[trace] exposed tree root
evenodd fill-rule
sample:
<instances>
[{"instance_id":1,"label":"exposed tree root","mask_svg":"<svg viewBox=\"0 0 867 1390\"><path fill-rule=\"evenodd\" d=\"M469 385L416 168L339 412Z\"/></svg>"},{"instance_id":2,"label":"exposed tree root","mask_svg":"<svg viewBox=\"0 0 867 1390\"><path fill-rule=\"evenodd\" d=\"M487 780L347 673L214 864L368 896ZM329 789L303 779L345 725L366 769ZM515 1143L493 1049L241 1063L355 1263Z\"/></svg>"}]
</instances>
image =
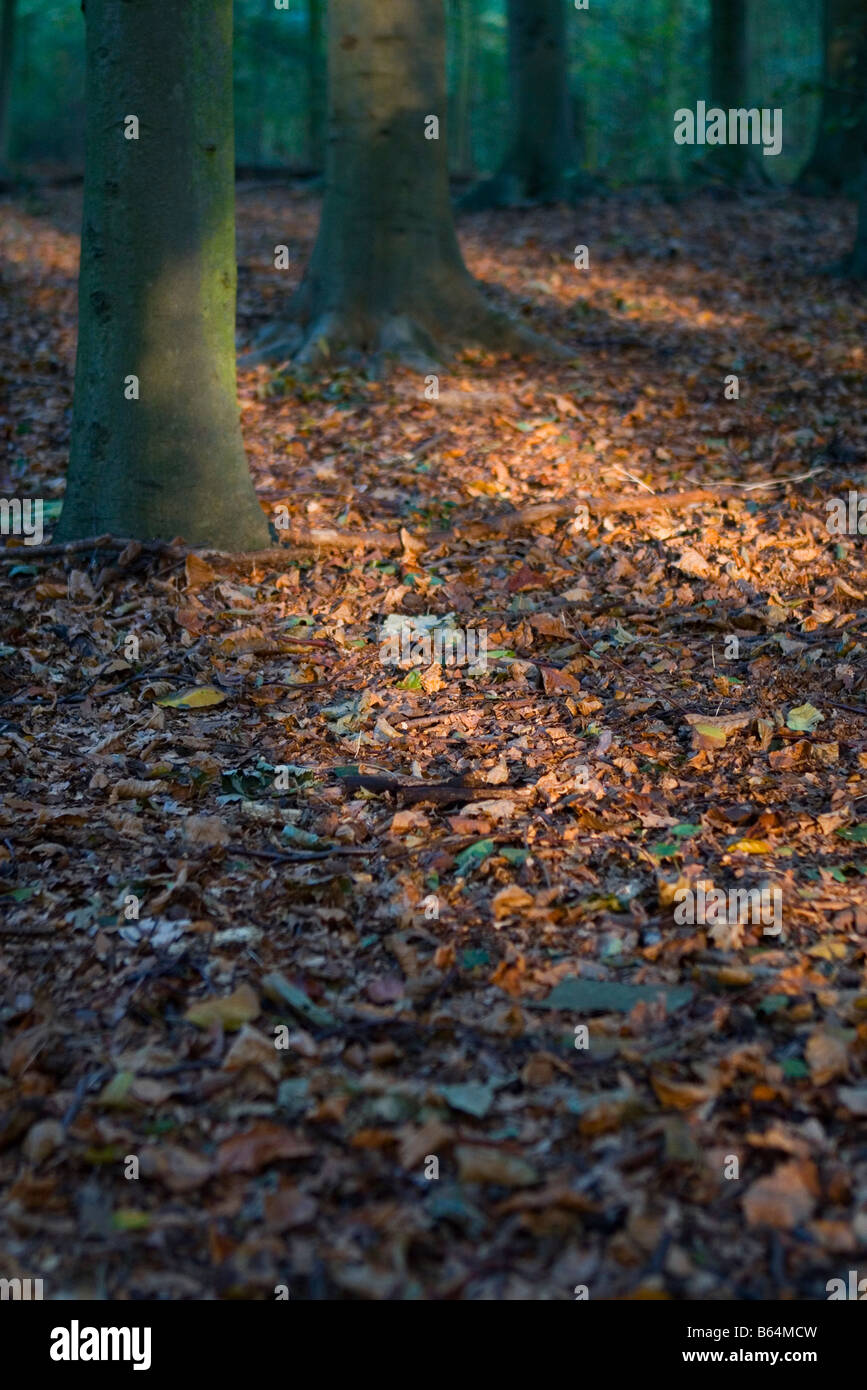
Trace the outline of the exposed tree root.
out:
<instances>
[{"instance_id":1,"label":"exposed tree root","mask_svg":"<svg viewBox=\"0 0 867 1390\"><path fill-rule=\"evenodd\" d=\"M312 317L306 325L296 320L269 325L250 353L240 359L242 367L293 360L300 365L320 366L331 360L372 361L380 367L392 362L423 372L434 371L466 347L481 348L509 355L572 359L576 351L526 326L507 313L489 306L480 294L467 295L452 313L414 312L373 314L369 311L348 314L332 308Z\"/></svg>"}]
</instances>

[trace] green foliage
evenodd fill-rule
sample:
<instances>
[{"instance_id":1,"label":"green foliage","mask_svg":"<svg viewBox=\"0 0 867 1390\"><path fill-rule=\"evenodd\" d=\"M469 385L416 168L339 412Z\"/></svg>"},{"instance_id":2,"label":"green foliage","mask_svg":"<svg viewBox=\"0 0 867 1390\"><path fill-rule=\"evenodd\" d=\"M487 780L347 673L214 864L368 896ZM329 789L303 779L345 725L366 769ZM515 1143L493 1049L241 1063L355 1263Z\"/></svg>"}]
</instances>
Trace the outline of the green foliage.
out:
<instances>
[{"instance_id":1,"label":"green foliage","mask_svg":"<svg viewBox=\"0 0 867 1390\"><path fill-rule=\"evenodd\" d=\"M582 167L616 186L648 179L683 179L695 151L673 145L673 110L708 96L708 0L593 0L589 11L577 11L567 4L574 121ZM273 0L235 0L235 93L237 162L243 166L307 169L317 166L320 150L310 111L316 83L324 77L324 40L320 34L317 54L311 54L311 10L317 4L322 22L327 0L292 0L289 10L275 10ZM82 168L84 120L84 22L78 0L19 0L11 111L13 164L46 172ZM511 107L508 70L506 0L446 0L448 24L449 136L452 170L467 177L495 170L505 152ZM821 68L821 0L755 0L751 8L751 101L763 106L784 106L785 153L769 163L774 179L792 179L809 153L818 117Z\"/></svg>"}]
</instances>

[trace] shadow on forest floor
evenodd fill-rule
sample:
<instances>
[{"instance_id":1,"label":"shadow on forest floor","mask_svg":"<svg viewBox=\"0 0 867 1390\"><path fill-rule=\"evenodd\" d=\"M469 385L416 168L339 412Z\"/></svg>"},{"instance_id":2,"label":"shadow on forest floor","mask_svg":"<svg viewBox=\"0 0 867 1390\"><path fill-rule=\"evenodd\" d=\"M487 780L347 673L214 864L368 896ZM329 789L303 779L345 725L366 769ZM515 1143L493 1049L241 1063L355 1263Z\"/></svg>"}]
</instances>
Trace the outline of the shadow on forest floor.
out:
<instances>
[{"instance_id":1,"label":"shadow on forest floor","mask_svg":"<svg viewBox=\"0 0 867 1390\"><path fill-rule=\"evenodd\" d=\"M270 1298L283 1283L294 1297L572 1299L579 1284L595 1298L824 1298L867 1238L865 995L867 742L863 662L867 615L862 537L828 532L828 501L865 487L864 295L813 273L846 247L851 208L777 197L733 203L604 199L574 210L476 215L459 224L469 267L535 327L576 343L577 365L504 362L477 352L441 374L436 400L412 372L241 373L244 436L263 506L291 523L286 557L161 560L111 578L87 557L2 572L0 915L3 935L0 1274L46 1275L46 1297ZM61 494L74 342L75 197L59 190L41 219L5 203L0 231L8 484L16 493ZM240 336L280 310L312 246L318 205L282 189L239 195ZM450 615L461 634L486 634L487 670L384 660L382 620ZM707 880L723 891L763 889L781 909L779 934L762 921L680 922L674 896ZM171 708L157 702L185 688L210 687L213 707ZM692 506L649 496L704 489ZM290 245L292 270L272 269L277 243ZM578 242L591 247L591 270L572 268ZM140 1181L123 1178L129 1154L139 1158Z\"/></svg>"}]
</instances>

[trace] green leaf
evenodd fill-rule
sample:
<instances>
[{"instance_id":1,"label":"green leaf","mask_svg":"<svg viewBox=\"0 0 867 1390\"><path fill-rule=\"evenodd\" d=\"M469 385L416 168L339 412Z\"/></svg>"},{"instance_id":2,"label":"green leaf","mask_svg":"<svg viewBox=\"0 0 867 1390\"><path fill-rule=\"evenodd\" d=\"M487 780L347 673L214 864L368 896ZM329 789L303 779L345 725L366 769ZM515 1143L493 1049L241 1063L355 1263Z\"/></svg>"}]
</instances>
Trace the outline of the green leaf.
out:
<instances>
[{"instance_id":1,"label":"green leaf","mask_svg":"<svg viewBox=\"0 0 867 1390\"><path fill-rule=\"evenodd\" d=\"M469 846L456 856L455 863L457 872L463 876L474 869L490 855L494 852L494 841L489 838L480 840Z\"/></svg>"},{"instance_id":2,"label":"green leaf","mask_svg":"<svg viewBox=\"0 0 867 1390\"><path fill-rule=\"evenodd\" d=\"M772 1014L786 1008L789 1002L789 997L785 995L769 995L762 1000L759 1006L759 1010L766 1014Z\"/></svg>"},{"instance_id":3,"label":"green leaf","mask_svg":"<svg viewBox=\"0 0 867 1390\"><path fill-rule=\"evenodd\" d=\"M669 1012L682 1007L693 998L693 990L688 986L646 985L629 985L567 976L558 983L547 997L534 1007L566 1010L582 1014L614 1012L629 1013L639 1001L651 1001L663 997Z\"/></svg>"},{"instance_id":4,"label":"green leaf","mask_svg":"<svg viewBox=\"0 0 867 1390\"><path fill-rule=\"evenodd\" d=\"M796 1079L805 1078L809 1076L809 1069L805 1062L800 1058L787 1058L782 1063L782 1070L784 1075L789 1078Z\"/></svg>"},{"instance_id":5,"label":"green leaf","mask_svg":"<svg viewBox=\"0 0 867 1390\"><path fill-rule=\"evenodd\" d=\"M332 1027L336 1022L334 1016L326 1010L315 1004L302 989L292 984L278 971L273 971L262 979L262 989L272 1001L285 1004L292 1011L318 1027Z\"/></svg>"},{"instance_id":6,"label":"green leaf","mask_svg":"<svg viewBox=\"0 0 867 1390\"><path fill-rule=\"evenodd\" d=\"M150 1213L132 1208L119 1208L113 1213L112 1222L114 1229L120 1231L135 1231L148 1229L150 1222Z\"/></svg>"},{"instance_id":7,"label":"green leaf","mask_svg":"<svg viewBox=\"0 0 867 1390\"><path fill-rule=\"evenodd\" d=\"M852 827L841 829L837 832L842 838L859 843L867 843L867 822L862 822Z\"/></svg>"},{"instance_id":8,"label":"green leaf","mask_svg":"<svg viewBox=\"0 0 867 1390\"><path fill-rule=\"evenodd\" d=\"M398 688L408 690L418 690L422 688L421 676L419 670L413 669L407 673L403 680L398 683Z\"/></svg>"},{"instance_id":9,"label":"green leaf","mask_svg":"<svg viewBox=\"0 0 867 1390\"><path fill-rule=\"evenodd\" d=\"M702 827L700 824L682 823L673 827L671 831L672 835L678 838L687 838L701 833Z\"/></svg>"},{"instance_id":10,"label":"green leaf","mask_svg":"<svg viewBox=\"0 0 867 1390\"><path fill-rule=\"evenodd\" d=\"M486 950L479 948L469 948L463 951L461 961L463 969L472 970L476 968L486 966L490 964L490 955Z\"/></svg>"},{"instance_id":11,"label":"green leaf","mask_svg":"<svg viewBox=\"0 0 867 1390\"><path fill-rule=\"evenodd\" d=\"M438 1091L452 1108L482 1119L489 1111L495 1096L494 1087L489 1083L469 1082L460 1084L441 1086Z\"/></svg>"},{"instance_id":12,"label":"green leaf","mask_svg":"<svg viewBox=\"0 0 867 1390\"><path fill-rule=\"evenodd\" d=\"M683 853L681 847L675 844L659 843L650 847L650 853L658 858L668 858L677 856Z\"/></svg>"},{"instance_id":13,"label":"green leaf","mask_svg":"<svg viewBox=\"0 0 867 1390\"><path fill-rule=\"evenodd\" d=\"M283 839L301 848L312 849L323 844L317 835L298 828L291 824L283 825L281 833Z\"/></svg>"},{"instance_id":14,"label":"green leaf","mask_svg":"<svg viewBox=\"0 0 867 1390\"><path fill-rule=\"evenodd\" d=\"M515 865L519 866L524 864L530 856L530 851L524 848L509 846L505 846L500 849L499 853L509 862Z\"/></svg>"},{"instance_id":15,"label":"green leaf","mask_svg":"<svg viewBox=\"0 0 867 1390\"><path fill-rule=\"evenodd\" d=\"M810 703L806 703L800 706L791 709L787 717L787 727L792 730L797 731L812 732L824 718L823 714Z\"/></svg>"}]
</instances>

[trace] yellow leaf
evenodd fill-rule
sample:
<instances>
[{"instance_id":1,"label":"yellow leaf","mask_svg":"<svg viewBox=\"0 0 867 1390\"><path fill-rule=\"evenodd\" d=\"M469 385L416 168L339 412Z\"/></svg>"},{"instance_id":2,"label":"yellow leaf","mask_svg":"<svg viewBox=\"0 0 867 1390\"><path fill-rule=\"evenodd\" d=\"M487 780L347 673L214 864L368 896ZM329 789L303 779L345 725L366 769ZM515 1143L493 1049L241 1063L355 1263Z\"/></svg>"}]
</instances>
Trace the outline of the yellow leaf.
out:
<instances>
[{"instance_id":1,"label":"yellow leaf","mask_svg":"<svg viewBox=\"0 0 867 1390\"><path fill-rule=\"evenodd\" d=\"M773 853L772 846L768 841L764 840L742 839L730 848L748 854L769 854Z\"/></svg>"},{"instance_id":2,"label":"yellow leaf","mask_svg":"<svg viewBox=\"0 0 867 1390\"><path fill-rule=\"evenodd\" d=\"M243 984L228 996L221 998L210 998L193 1005L186 1012L185 1019L198 1027L207 1028L216 1022L220 1022L226 1031L237 1031L244 1023L248 1023L260 1015L261 1009L256 993L249 984Z\"/></svg>"},{"instance_id":3,"label":"yellow leaf","mask_svg":"<svg viewBox=\"0 0 867 1390\"><path fill-rule=\"evenodd\" d=\"M848 949L844 940L837 938L827 938L808 949L807 953L809 956L829 961L845 958Z\"/></svg>"},{"instance_id":4,"label":"yellow leaf","mask_svg":"<svg viewBox=\"0 0 867 1390\"><path fill-rule=\"evenodd\" d=\"M197 687L184 690L157 702L159 706L173 708L201 708L218 705L226 701L227 696L211 685L201 687Z\"/></svg>"}]
</instances>

